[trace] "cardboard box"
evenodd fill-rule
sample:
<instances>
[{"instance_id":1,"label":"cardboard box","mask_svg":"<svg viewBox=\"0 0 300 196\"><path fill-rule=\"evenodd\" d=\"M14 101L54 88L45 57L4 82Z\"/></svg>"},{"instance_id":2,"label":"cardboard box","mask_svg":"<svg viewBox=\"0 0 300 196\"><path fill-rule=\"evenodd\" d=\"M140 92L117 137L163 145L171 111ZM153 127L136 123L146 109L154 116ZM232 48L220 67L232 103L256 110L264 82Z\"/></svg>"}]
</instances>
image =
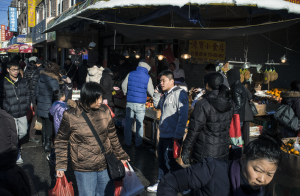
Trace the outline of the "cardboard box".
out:
<instances>
[{"instance_id":1,"label":"cardboard box","mask_svg":"<svg viewBox=\"0 0 300 196\"><path fill-rule=\"evenodd\" d=\"M300 195L300 156L292 154L287 153L282 151L282 161L277 170L274 177L269 186L270 192L271 192L273 196L295 196ZM296 138L286 138L282 140L285 144L289 139L293 139L296 140Z\"/></svg>"},{"instance_id":2,"label":"cardboard box","mask_svg":"<svg viewBox=\"0 0 300 196\"><path fill-rule=\"evenodd\" d=\"M256 108L257 108L258 114L255 116L262 116L266 115L266 112L276 111L280 106L280 104L255 104Z\"/></svg>"}]
</instances>

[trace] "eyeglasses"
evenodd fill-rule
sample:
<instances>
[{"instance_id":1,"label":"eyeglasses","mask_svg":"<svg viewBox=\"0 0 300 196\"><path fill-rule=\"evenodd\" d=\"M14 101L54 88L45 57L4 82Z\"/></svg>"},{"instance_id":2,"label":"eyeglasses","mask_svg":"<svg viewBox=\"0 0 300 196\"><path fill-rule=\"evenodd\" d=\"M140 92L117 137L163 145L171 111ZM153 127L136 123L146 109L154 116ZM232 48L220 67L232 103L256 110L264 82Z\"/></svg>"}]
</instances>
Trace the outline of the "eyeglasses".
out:
<instances>
[{"instance_id":1,"label":"eyeglasses","mask_svg":"<svg viewBox=\"0 0 300 196\"><path fill-rule=\"evenodd\" d=\"M19 69L10 69L10 71L15 72L19 72L21 70Z\"/></svg>"}]
</instances>

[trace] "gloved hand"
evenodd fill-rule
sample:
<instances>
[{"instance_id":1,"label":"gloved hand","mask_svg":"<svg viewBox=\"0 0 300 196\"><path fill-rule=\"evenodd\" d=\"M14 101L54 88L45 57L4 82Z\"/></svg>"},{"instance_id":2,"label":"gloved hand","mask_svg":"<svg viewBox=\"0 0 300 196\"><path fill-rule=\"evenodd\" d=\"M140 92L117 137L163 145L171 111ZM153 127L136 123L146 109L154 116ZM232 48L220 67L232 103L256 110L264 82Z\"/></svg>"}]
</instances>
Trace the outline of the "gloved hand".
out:
<instances>
[{"instance_id":1,"label":"gloved hand","mask_svg":"<svg viewBox=\"0 0 300 196\"><path fill-rule=\"evenodd\" d=\"M190 164L190 153L188 149L182 149L181 156L183 163L186 165Z\"/></svg>"}]
</instances>

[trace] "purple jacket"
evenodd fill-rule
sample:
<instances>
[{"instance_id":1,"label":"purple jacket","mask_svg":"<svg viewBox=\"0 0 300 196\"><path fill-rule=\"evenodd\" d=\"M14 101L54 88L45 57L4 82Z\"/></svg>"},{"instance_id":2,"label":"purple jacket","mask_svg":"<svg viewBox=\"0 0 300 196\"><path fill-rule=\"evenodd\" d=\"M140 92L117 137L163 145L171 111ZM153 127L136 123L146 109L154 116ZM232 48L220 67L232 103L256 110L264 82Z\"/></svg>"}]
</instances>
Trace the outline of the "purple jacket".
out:
<instances>
[{"instance_id":1,"label":"purple jacket","mask_svg":"<svg viewBox=\"0 0 300 196\"><path fill-rule=\"evenodd\" d=\"M61 120L62 120L64 111L68 109L65 102L59 101L55 101L57 102L54 102L52 106L49 110L50 113L53 117L55 131L55 135L56 135L60 126Z\"/></svg>"}]
</instances>

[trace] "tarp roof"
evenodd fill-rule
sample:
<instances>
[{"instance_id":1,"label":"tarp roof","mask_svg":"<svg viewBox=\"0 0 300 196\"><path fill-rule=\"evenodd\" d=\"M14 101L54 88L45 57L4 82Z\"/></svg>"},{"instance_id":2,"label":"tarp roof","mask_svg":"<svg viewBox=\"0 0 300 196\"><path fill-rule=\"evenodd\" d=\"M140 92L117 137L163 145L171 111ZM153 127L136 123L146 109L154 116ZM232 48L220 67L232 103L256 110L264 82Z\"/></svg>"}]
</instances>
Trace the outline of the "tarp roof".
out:
<instances>
[{"instance_id":1,"label":"tarp roof","mask_svg":"<svg viewBox=\"0 0 300 196\"><path fill-rule=\"evenodd\" d=\"M220 40L236 36L244 36L263 33L267 32L272 31L290 26L300 21L300 19L293 19L286 21L269 23L265 24L233 27L223 28L203 28L195 27L197 28L163 27L157 26L139 25L119 23L109 22L105 23L110 26L125 36L134 39L196 39L216 39Z\"/></svg>"},{"instance_id":2,"label":"tarp roof","mask_svg":"<svg viewBox=\"0 0 300 196\"><path fill-rule=\"evenodd\" d=\"M87 0L87 1L75 7L54 20L48 24L47 29L44 33L58 30L83 19L74 17L79 16L88 17L97 14L97 10L101 10L119 8L141 7L158 6L167 6L169 5L182 7L187 4L196 5L224 5L235 6L233 5L242 6L255 6L261 8L272 10L287 10L289 13L300 14L300 4L298 4L283 0L227 0L163 0L138 0L140 1L132 0L111 0L107 1L91 0Z\"/></svg>"}]
</instances>

